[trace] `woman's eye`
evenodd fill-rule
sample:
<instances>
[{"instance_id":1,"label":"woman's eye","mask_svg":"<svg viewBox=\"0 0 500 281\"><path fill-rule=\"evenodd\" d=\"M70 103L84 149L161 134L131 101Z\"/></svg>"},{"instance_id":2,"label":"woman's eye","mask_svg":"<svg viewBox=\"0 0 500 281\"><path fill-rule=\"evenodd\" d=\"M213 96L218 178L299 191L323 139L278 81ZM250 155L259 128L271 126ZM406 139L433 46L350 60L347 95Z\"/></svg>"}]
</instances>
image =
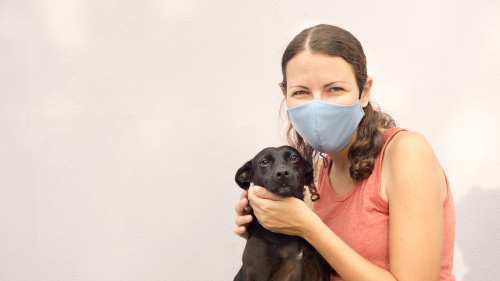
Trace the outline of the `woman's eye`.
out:
<instances>
[{"instance_id":1,"label":"woman's eye","mask_svg":"<svg viewBox=\"0 0 500 281\"><path fill-rule=\"evenodd\" d=\"M264 167L269 165L269 162L266 160L264 160L259 163L260 165L260 166Z\"/></svg>"},{"instance_id":2,"label":"woman's eye","mask_svg":"<svg viewBox=\"0 0 500 281\"><path fill-rule=\"evenodd\" d=\"M296 163L300 160L299 159L297 156L293 155L290 159L290 160L292 163Z\"/></svg>"},{"instance_id":3,"label":"woman's eye","mask_svg":"<svg viewBox=\"0 0 500 281\"><path fill-rule=\"evenodd\" d=\"M343 90L342 88L338 87L337 87L330 88L330 91L333 92L337 92Z\"/></svg>"},{"instance_id":4,"label":"woman's eye","mask_svg":"<svg viewBox=\"0 0 500 281\"><path fill-rule=\"evenodd\" d=\"M306 94L306 91L297 91L293 93L293 95L300 94L298 95L302 94Z\"/></svg>"}]
</instances>

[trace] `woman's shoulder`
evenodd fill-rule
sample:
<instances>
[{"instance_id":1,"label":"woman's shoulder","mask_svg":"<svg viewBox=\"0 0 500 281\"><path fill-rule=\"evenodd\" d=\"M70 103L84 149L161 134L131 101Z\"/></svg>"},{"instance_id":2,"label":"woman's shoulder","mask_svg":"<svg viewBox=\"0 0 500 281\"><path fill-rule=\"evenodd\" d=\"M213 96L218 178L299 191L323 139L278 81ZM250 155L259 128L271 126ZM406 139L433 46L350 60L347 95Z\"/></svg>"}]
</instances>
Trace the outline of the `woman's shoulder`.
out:
<instances>
[{"instance_id":1,"label":"woman's shoulder","mask_svg":"<svg viewBox=\"0 0 500 281\"><path fill-rule=\"evenodd\" d=\"M391 154L398 154L403 152L416 151L427 151L432 150L430 145L424 135L418 132L402 130L398 128L391 129L396 132L389 141L386 147L384 155Z\"/></svg>"},{"instance_id":2,"label":"woman's shoulder","mask_svg":"<svg viewBox=\"0 0 500 281\"><path fill-rule=\"evenodd\" d=\"M420 133L411 131L398 131L391 139L388 143L384 152L384 166L388 164L397 168L403 168L408 166L407 164L413 163L415 160L418 163L431 161L437 160L431 146L425 137L425 136Z\"/></svg>"},{"instance_id":3,"label":"woman's shoulder","mask_svg":"<svg viewBox=\"0 0 500 281\"><path fill-rule=\"evenodd\" d=\"M382 152L382 163L383 171L389 169L405 169L414 161L420 162L423 161L425 162L431 160L434 153L429 143L423 134L398 128L391 128L383 131L387 139L385 147Z\"/></svg>"},{"instance_id":4,"label":"woman's shoulder","mask_svg":"<svg viewBox=\"0 0 500 281\"><path fill-rule=\"evenodd\" d=\"M446 185L443 170L431 146L425 137L421 133L409 131L400 131L393 136L387 145L383 156L382 167L382 182L385 182L384 189L387 195L387 199L390 199L390 192L398 193L404 189L408 189L415 188L417 184L419 188L428 188L428 192L446 193ZM422 181L431 184L426 187L421 185ZM396 188L398 192L393 192Z\"/></svg>"}]
</instances>

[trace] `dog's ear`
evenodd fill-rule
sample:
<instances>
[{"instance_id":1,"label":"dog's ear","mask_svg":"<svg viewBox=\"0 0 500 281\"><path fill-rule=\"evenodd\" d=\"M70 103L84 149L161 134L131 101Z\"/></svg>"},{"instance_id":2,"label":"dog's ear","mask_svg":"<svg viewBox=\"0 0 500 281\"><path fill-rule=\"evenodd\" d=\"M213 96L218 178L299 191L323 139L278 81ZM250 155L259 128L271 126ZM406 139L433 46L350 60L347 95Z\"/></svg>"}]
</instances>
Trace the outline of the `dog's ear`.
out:
<instances>
[{"instance_id":1,"label":"dog's ear","mask_svg":"<svg viewBox=\"0 0 500 281\"><path fill-rule=\"evenodd\" d=\"M312 182L314 173L312 165L306 160L306 159L302 158L303 159L305 174L305 181L304 183L306 186L310 186L311 182Z\"/></svg>"},{"instance_id":2,"label":"dog's ear","mask_svg":"<svg viewBox=\"0 0 500 281\"><path fill-rule=\"evenodd\" d=\"M252 182L253 178L253 169L252 165L253 159L244 164L241 168L239 168L236 174L235 179L236 183L243 189L248 190L251 182Z\"/></svg>"}]
</instances>

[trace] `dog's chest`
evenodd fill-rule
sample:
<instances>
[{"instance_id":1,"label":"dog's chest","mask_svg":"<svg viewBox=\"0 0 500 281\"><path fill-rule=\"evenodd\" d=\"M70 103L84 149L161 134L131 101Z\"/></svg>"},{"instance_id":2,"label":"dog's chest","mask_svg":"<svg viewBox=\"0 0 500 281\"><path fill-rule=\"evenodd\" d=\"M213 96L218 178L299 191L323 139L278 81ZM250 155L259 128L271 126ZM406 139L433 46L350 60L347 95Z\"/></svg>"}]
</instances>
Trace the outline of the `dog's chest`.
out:
<instances>
[{"instance_id":1,"label":"dog's chest","mask_svg":"<svg viewBox=\"0 0 500 281\"><path fill-rule=\"evenodd\" d=\"M276 258L282 261L279 266L279 269L275 271L273 275L271 280L284 280L289 281L302 280L305 262L304 257L304 251L301 247L301 244L298 240L293 242L285 244L279 245L276 249Z\"/></svg>"},{"instance_id":2,"label":"dog's chest","mask_svg":"<svg viewBox=\"0 0 500 281\"><path fill-rule=\"evenodd\" d=\"M285 260L300 261L303 259L303 251L300 246L300 245L297 240L297 242L295 243L291 243L279 246L278 249L278 255L279 255L281 259Z\"/></svg>"}]
</instances>

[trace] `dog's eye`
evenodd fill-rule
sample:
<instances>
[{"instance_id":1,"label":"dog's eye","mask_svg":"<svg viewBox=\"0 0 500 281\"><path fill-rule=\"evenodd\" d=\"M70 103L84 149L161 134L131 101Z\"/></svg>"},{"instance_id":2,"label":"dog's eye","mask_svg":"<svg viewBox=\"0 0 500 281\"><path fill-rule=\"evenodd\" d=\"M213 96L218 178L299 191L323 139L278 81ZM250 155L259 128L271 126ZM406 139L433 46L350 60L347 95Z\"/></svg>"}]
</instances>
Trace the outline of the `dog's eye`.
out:
<instances>
[{"instance_id":1,"label":"dog's eye","mask_svg":"<svg viewBox=\"0 0 500 281\"><path fill-rule=\"evenodd\" d=\"M263 160L259 163L260 165L260 166L264 167L269 165L269 162L267 160Z\"/></svg>"},{"instance_id":2,"label":"dog's eye","mask_svg":"<svg viewBox=\"0 0 500 281\"><path fill-rule=\"evenodd\" d=\"M290 157L290 161L293 163L297 163L299 160L299 158L295 155L294 155Z\"/></svg>"}]
</instances>

